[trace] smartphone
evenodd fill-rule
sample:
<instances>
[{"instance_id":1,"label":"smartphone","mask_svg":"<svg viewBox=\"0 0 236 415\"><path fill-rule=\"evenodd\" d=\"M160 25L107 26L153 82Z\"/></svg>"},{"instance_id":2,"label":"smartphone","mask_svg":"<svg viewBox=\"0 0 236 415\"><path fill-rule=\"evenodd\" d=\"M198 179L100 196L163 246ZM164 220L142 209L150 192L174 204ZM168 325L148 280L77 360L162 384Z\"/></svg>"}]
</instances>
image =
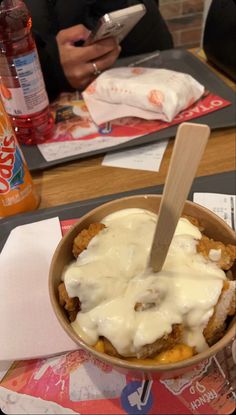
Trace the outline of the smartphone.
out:
<instances>
[{"instance_id":1,"label":"smartphone","mask_svg":"<svg viewBox=\"0 0 236 415\"><path fill-rule=\"evenodd\" d=\"M88 38L83 45L88 45L93 43L99 40L109 37L115 37L119 44L134 27L146 13L146 7L142 4L139 4L132 6L112 12L106 14L100 18L96 27L91 33Z\"/></svg>"}]
</instances>

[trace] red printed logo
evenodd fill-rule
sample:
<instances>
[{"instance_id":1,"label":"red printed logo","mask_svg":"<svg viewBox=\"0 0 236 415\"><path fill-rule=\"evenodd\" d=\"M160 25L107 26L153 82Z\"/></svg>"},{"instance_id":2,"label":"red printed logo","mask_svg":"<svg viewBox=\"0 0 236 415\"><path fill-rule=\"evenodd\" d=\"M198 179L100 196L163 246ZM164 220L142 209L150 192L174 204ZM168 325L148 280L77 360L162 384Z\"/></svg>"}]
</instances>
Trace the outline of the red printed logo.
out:
<instances>
[{"instance_id":1,"label":"red printed logo","mask_svg":"<svg viewBox=\"0 0 236 415\"><path fill-rule=\"evenodd\" d=\"M5 194L9 192L10 188L10 181L12 177L15 160L15 152L16 150L14 136L10 135L11 136L6 136L3 138L2 145L0 142L0 194Z\"/></svg>"}]
</instances>

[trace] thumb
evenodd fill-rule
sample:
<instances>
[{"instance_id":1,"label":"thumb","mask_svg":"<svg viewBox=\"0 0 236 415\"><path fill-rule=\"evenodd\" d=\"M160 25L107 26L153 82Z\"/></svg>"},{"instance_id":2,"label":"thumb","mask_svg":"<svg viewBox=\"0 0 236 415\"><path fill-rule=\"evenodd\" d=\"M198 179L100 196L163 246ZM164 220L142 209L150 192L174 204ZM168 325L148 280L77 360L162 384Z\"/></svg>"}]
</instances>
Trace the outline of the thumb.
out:
<instances>
[{"instance_id":1,"label":"thumb","mask_svg":"<svg viewBox=\"0 0 236 415\"><path fill-rule=\"evenodd\" d=\"M62 44L69 43L73 43L80 40L86 40L88 37L90 33L90 32L84 25L80 24L79 24L66 29L61 30L58 34L57 36L57 40Z\"/></svg>"}]
</instances>

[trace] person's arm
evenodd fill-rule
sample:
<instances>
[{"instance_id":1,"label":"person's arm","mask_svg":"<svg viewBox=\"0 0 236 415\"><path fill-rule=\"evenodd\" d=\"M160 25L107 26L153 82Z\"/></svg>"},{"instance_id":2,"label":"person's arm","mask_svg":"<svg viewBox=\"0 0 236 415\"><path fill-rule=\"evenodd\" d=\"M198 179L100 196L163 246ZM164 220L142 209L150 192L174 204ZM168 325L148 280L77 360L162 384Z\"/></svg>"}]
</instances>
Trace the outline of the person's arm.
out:
<instances>
[{"instance_id":1,"label":"person's arm","mask_svg":"<svg viewBox=\"0 0 236 415\"><path fill-rule=\"evenodd\" d=\"M47 91L50 100L54 99L60 92L78 89L83 90L95 77L99 72L111 67L116 60L120 52L121 48L117 44L115 39L109 38L100 41L88 46L75 46L76 42L86 40L90 32L82 25L78 25L62 30L54 37L48 38L46 42L35 33L35 38L43 73Z\"/></svg>"},{"instance_id":2,"label":"person's arm","mask_svg":"<svg viewBox=\"0 0 236 415\"><path fill-rule=\"evenodd\" d=\"M82 25L77 25L67 29L61 30L56 37L61 64L65 75L70 85L76 89L84 89L94 78L99 73L112 66L119 54L121 49L114 38L107 38L96 42L87 46L75 46L75 43L79 41L85 41L91 32Z\"/></svg>"}]
</instances>

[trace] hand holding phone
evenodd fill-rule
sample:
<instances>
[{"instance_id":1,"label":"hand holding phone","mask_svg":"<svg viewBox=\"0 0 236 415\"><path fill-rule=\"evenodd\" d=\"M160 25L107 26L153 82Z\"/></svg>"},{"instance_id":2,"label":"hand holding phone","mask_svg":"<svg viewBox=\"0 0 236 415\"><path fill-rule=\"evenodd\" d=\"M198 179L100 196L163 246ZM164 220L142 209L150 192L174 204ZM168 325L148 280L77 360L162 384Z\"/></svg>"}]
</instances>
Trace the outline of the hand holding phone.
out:
<instances>
[{"instance_id":1,"label":"hand holding phone","mask_svg":"<svg viewBox=\"0 0 236 415\"><path fill-rule=\"evenodd\" d=\"M98 23L94 31L92 31L90 35L84 44L86 46L105 38L110 37L115 37L118 43L120 43L134 27L146 13L146 9L143 4L139 4L122 9L106 14L100 18Z\"/></svg>"},{"instance_id":2,"label":"hand holding phone","mask_svg":"<svg viewBox=\"0 0 236 415\"><path fill-rule=\"evenodd\" d=\"M95 76L96 76L101 72L109 68L114 64L118 57L121 49L114 38L106 38L99 43L99 48L96 44L92 44L88 47L76 47L75 42L80 40L87 39L90 33L87 28L82 25L77 25L60 31L56 37L60 60L61 65L66 79L73 88L83 90L87 85L93 81Z\"/></svg>"}]
</instances>

